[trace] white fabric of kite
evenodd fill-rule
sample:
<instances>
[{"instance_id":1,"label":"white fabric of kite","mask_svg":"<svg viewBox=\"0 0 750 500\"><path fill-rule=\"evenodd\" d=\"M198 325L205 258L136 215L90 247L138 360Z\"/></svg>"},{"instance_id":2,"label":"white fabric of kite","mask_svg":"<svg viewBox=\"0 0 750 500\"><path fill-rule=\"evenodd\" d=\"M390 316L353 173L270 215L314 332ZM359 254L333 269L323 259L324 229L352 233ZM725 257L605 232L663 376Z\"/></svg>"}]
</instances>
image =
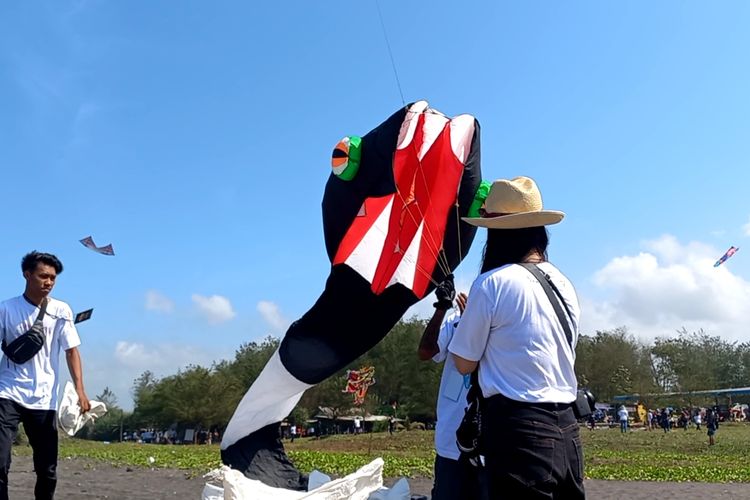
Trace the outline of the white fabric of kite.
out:
<instances>
[{"instance_id":1,"label":"white fabric of kite","mask_svg":"<svg viewBox=\"0 0 750 500\"><path fill-rule=\"evenodd\" d=\"M78 396L72 383L68 381L65 386L58 413L58 419L59 427L70 436L74 435L89 422L106 414L107 410L105 403L97 401L90 401L90 410L85 413L81 413Z\"/></svg>"},{"instance_id":2,"label":"white fabric of kite","mask_svg":"<svg viewBox=\"0 0 750 500\"><path fill-rule=\"evenodd\" d=\"M223 489L207 483L203 491L202 500L389 500L409 500L410 494L408 482L400 480L390 489L383 487L382 471L384 463L382 458L378 458L353 473L341 478L320 483L321 479L328 477L315 471L310 475L312 488L314 484L321 484L309 491L303 492L268 486L260 481L246 478L243 473L225 466L211 474L222 480Z\"/></svg>"}]
</instances>

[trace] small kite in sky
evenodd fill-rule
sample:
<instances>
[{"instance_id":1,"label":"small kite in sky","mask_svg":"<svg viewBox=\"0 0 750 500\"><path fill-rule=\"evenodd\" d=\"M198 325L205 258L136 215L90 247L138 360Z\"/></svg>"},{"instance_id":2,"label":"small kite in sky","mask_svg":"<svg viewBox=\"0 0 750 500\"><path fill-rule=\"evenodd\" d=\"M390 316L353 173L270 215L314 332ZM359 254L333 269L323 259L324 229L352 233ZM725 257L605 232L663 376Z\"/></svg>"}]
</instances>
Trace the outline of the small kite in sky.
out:
<instances>
[{"instance_id":1,"label":"small kite in sky","mask_svg":"<svg viewBox=\"0 0 750 500\"><path fill-rule=\"evenodd\" d=\"M81 322L86 321L91 318L93 311L93 309L90 309L77 313L74 319L74 324L80 323Z\"/></svg>"},{"instance_id":2,"label":"small kite in sky","mask_svg":"<svg viewBox=\"0 0 750 500\"><path fill-rule=\"evenodd\" d=\"M715 262L714 267L718 267L725 262L731 257L738 251L739 251L739 247L737 247L731 246L721 258Z\"/></svg>"},{"instance_id":3,"label":"small kite in sky","mask_svg":"<svg viewBox=\"0 0 750 500\"><path fill-rule=\"evenodd\" d=\"M79 241L86 247L98 253L105 255L114 256L114 251L112 245L110 244L101 247L97 247L93 240L92 236L87 236Z\"/></svg>"}]
</instances>

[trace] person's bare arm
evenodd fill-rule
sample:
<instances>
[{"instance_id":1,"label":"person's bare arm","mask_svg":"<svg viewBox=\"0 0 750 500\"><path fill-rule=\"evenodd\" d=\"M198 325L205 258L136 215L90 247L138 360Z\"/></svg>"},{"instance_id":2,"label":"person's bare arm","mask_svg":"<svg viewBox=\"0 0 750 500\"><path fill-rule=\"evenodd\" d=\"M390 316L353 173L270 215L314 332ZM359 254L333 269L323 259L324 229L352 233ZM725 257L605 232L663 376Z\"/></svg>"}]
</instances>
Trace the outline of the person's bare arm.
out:
<instances>
[{"instance_id":1,"label":"person's bare arm","mask_svg":"<svg viewBox=\"0 0 750 500\"><path fill-rule=\"evenodd\" d=\"M438 337L443 320L446 314L446 310L436 309L432 317L429 321L420 340L418 351L419 360L425 361L431 359L439 352Z\"/></svg>"},{"instance_id":2,"label":"person's bare arm","mask_svg":"<svg viewBox=\"0 0 750 500\"><path fill-rule=\"evenodd\" d=\"M82 366L80 354L77 347L74 347L65 351L66 360L72 381L79 399L79 404L83 413L87 412L90 408L90 403L84 389L82 373Z\"/></svg>"},{"instance_id":3,"label":"person's bare arm","mask_svg":"<svg viewBox=\"0 0 750 500\"><path fill-rule=\"evenodd\" d=\"M463 375L470 374L477 368L478 362L465 359L455 354L452 354L455 365L458 371Z\"/></svg>"}]
</instances>

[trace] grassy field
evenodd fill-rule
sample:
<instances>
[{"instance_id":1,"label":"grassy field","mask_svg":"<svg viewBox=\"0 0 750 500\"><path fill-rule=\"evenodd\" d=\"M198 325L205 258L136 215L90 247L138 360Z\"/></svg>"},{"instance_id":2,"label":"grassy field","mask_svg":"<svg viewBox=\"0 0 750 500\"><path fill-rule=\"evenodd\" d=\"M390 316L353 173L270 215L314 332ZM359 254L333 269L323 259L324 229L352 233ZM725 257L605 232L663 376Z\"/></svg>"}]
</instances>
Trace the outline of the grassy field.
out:
<instances>
[{"instance_id":1,"label":"grassy field","mask_svg":"<svg viewBox=\"0 0 750 500\"><path fill-rule=\"evenodd\" d=\"M648 432L638 429L623 436L618 429L580 430L585 445L586 477L597 479L667 481L728 482L750 482L750 424L725 424L719 429L716 446L708 447L705 432L676 430L666 434L661 431ZM385 459L385 475L389 477L404 476L431 476L434 457L432 431L410 431L394 434L383 433L352 436L334 436L318 440L303 439L284 443L291 458L303 472L316 469L333 474L346 474L379 456ZM220 465L218 446L177 446L118 443L107 444L73 439L63 439L60 446L60 459L64 460L68 457L81 457L124 466L165 467L185 469L200 475ZM16 447L14 453L29 454L29 447Z\"/></svg>"},{"instance_id":2,"label":"grassy field","mask_svg":"<svg viewBox=\"0 0 750 500\"><path fill-rule=\"evenodd\" d=\"M607 429L592 431L581 429L586 459L586 476L590 478L603 479L663 481L733 482L750 482L750 424L729 424L722 424L716 436L716 446L708 447L705 429L696 432L695 428L686 430L675 430L668 433L658 430L648 432L639 429L624 435L617 429Z\"/></svg>"}]
</instances>

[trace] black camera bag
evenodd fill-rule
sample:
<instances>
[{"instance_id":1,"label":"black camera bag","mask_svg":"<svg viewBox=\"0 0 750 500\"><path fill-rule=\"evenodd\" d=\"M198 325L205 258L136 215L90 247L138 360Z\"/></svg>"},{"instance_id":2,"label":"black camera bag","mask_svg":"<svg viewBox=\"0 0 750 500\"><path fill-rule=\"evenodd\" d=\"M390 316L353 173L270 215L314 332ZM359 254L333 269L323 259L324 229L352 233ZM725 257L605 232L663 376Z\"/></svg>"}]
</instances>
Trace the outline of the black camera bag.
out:
<instances>
[{"instance_id":1,"label":"black camera bag","mask_svg":"<svg viewBox=\"0 0 750 500\"><path fill-rule=\"evenodd\" d=\"M45 297L40 306L40 311L35 321L30 330L21 335L8 344L3 338L1 349L8 359L17 364L21 364L25 363L34 357L41 349L45 342L45 337L43 323L43 319L46 312L47 300Z\"/></svg>"},{"instance_id":2,"label":"black camera bag","mask_svg":"<svg viewBox=\"0 0 750 500\"><path fill-rule=\"evenodd\" d=\"M456 431L456 443L458 448L462 455L466 457L471 465L476 466L481 466L481 462L479 457L481 453L480 449L482 421L482 408L484 401L478 381L478 366L471 375L471 384L466 396L468 405L465 411L464 417Z\"/></svg>"}]
</instances>

